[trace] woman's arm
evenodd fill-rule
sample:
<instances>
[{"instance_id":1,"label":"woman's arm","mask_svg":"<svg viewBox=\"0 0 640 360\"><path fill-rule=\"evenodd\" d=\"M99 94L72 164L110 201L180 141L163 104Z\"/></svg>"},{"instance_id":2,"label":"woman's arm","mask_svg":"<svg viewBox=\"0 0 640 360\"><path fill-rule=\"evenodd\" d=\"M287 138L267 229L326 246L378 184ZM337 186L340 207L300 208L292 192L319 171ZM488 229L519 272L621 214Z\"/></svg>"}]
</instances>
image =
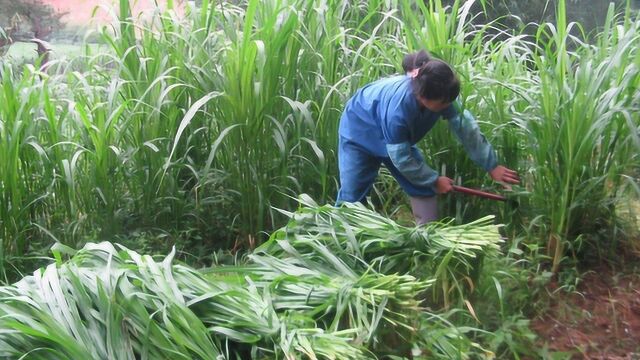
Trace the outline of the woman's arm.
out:
<instances>
[{"instance_id":1,"label":"woman's arm","mask_svg":"<svg viewBox=\"0 0 640 360\"><path fill-rule=\"evenodd\" d=\"M412 151L412 146L408 141L396 144L387 144L386 148L392 163L409 182L419 187L432 187L435 191L435 185L439 175L436 171L429 167L423 160L418 158Z\"/></svg>"},{"instance_id":2,"label":"woman's arm","mask_svg":"<svg viewBox=\"0 0 640 360\"><path fill-rule=\"evenodd\" d=\"M489 173L494 181L510 184L519 184L519 179L518 174L514 171L498 164L496 154L492 146L481 132L478 125L470 111L464 110L461 114L459 110L459 104L453 104L443 115L449 119L449 126L464 147L472 161Z\"/></svg>"},{"instance_id":3,"label":"woman's arm","mask_svg":"<svg viewBox=\"0 0 640 360\"><path fill-rule=\"evenodd\" d=\"M486 140L473 116L467 109L462 112L456 111L449 116L449 128L456 136L462 144L471 160L486 171L490 172L498 166L496 154L491 144ZM453 107L457 105L450 105Z\"/></svg>"}]
</instances>

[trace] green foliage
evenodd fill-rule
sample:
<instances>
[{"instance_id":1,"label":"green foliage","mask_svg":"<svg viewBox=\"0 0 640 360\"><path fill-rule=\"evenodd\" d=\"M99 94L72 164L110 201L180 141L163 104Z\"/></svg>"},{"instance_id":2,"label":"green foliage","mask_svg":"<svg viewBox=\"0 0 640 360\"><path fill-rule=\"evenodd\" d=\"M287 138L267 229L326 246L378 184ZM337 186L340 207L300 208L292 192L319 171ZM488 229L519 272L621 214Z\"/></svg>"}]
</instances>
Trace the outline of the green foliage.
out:
<instances>
[{"instance_id":1,"label":"green foliage","mask_svg":"<svg viewBox=\"0 0 640 360\"><path fill-rule=\"evenodd\" d=\"M164 359L374 359L389 355L403 356L412 350L411 344L419 344L433 356L442 358L456 348L462 359L484 349L465 335L474 328L458 328L446 320L453 310L437 316L438 310L424 311L424 289L443 283L438 273L446 272L459 277L456 267L483 253L490 261L496 258L495 246L501 241L496 227L481 223L463 225L466 231L437 224L419 228L404 228L359 205L350 205L340 208L317 205L306 199L286 227L274 233L269 242L250 256L246 264L211 268L201 271L173 262L174 251L161 261L109 243L89 244L77 252L57 243L53 250L57 261L10 286L0 287L0 356L11 358L26 356L35 359L77 359L81 357L131 359L143 358ZM428 271L393 260L400 253L438 265ZM337 221L349 232L333 231L328 220ZM390 261L385 260L385 248L389 248ZM74 254L70 261L61 261L68 254ZM354 239L361 240L360 246L354 247ZM421 278L410 275L407 271L419 273Z\"/></svg>"},{"instance_id":2,"label":"green foliage","mask_svg":"<svg viewBox=\"0 0 640 360\"><path fill-rule=\"evenodd\" d=\"M292 219L287 227L274 233L268 241L255 251L259 254L263 252L281 258L287 256L295 257L299 261L304 261L307 267L331 269L337 272L358 270L362 272L373 269L384 274L405 273L421 278L433 274L439 289L434 291L434 299L439 299L447 308L451 303L451 292L458 298L464 298L466 291L464 284L458 283L459 279L470 276L474 265L473 259L477 252L493 257L498 252L501 241L497 226L492 223L493 217L486 217L464 225L454 226L449 223L432 223L425 227L404 227L381 215L375 215L363 207L349 204L337 209L328 205L320 207L308 199L303 199L303 204L307 206L290 215ZM327 247L327 251L318 251L317 247ZM325 257L314 257L318 252L325 254ZM306 254L310 254L314 256L307 259Z\"/></svg>"},{"instance_id":3,"label":"green foliage","mask_svg":"<svg viewBox=\"0 0 640 360\"><path fill-rule=\"evenodd\" d=\"M637 169L639 142L637 142L638 124L632 120L637 94L629 91L638 85L638 69L632 62L639 57L636 49L629 45L638 39L638 24L626 22L626 26L613 30L614 12L611 6L605 30L598 39L599 48L582 45L575 51L568 51L568 44L573 41L564 18L565 10L562 3L558 11L558 26L547 25L541 28L536 38L537 51L531 55L538 69L544 64L548 70L538 72L526 85L531 91L523 95L528 104L518 115L530 138L537 140L530 154L535 165L531 167L533 202L546 223L549 243L555 272L567 249L576 257L581 251L582 236L595 233L601 228L616 229L613 223L615 198L623 180L623 175ZM555 194L556 204L547 207L542 197L546 191ZM532 113L540 114L533 119Z\"/></svg>"},{"instance_id":4,"label":"green foliage","mask_svg":"<svg viewBox=\"0 0 640 360\"><path fill-rule=\"evenodd\" d=\"M358 86L400 70L402 54L422 47L453 64L463 81L461 101L473 112L504 164L518 169L525 176L518 209L497 206L493 203L450 196L442 198L443 214L465 221L490 212L496 214L510 235L526 231L530 244L547 247L555 270L567 254L579 262L592 248L609 249L616 245L593 235L617 231L615 203L622 183L638 170L638 120L633 115L638 103L638 22L629 11L618 16L612 6L602 31L591 45L567 19L565 2L558 2L556 22L541 24L534 37L507 30L495 37L496 23L474 26L474 6L491 4L456 1L449 7L440 1L424 3L373 1L250 1L240 4L206 1L180 18L172 10L156 15L153 24L135 24L128 18L130 2L121 0L119 25L100 34L109 50L86 48L85 56L53 64L44 72L29 66L20 69L4 61L1 69L0 124L2 207L0 215L1 261L25 254L54 239L73 246L97 235L106 238L138 229L151 235L172 234L167 242L191 233L211 247L253 246L265 239L264 232L277 227L285 218L273 208L290 209L298 193L307 192L321 203L332 202L337 186L336 167L337 124L345 102ZM437 126L422 144L429 164L469 186L488 187L488 178L470 162L443 125ZM384 211L390 215L401 195L393 183L382 186Z\"/></svg>"},{"instance_id":5,"label":"green foliage","mask_svg":"<svg viewBox=\"0 0 640 360\"><path fill-rule=\"evenodd\" d=\"M533 311L531 300L563 262L576 263L618 253L620 199L638 186L640 142L638 117L640 53L637 48L640 23L631 11L610 6L600 31L587 38L588 26L571 23L572 2L550 3L534 34L487 23L474 9L491 7L496 2L394 1L289 0L230 2L204 0L183 18L170 11L155 16L153 24L136 24L128 17L130 1L119 1L121 20L114 29L102 29L101 40L107 47L86 47L81 57L53 62L46 71L0 58L0 262L5 280L25 268L53 241L77 248L87 240L127 238L129 246L154 252L176 245L179 256L193 262L233 262L210 249L259 245L268 233L293 216L287 227L275 232L242 266L218 267L202 272L167 261L159 263L132 251L91 244L68 262L50 266L2 290L0 324L12 332L0 332L5 356L28 353L35 358L139 358L216 358L283 358L292 353L344 359L403 352L418 358L514 358L531 354L534 340L525 318ZM295 208L297 193L308 193L321 204L331 203L337 187L336 145L338 120L346 100L359 86L399 70L403 54L422 48L454 65L462 80L462 104L473 113L505 165L519 169L524 185L511 194L521 205L517 208L452 195L440 198L443 214L456 220L421 228L406 227L354 204L339 208L308 204L294 214L274 210ZM429 164L468 186L491 188L488 177L472 164L441 123L421 145ZM395 182L383 175L373 200L386 215L400 216L403 196ZM503 244L487 213L495 214L509 240Z\"/></svg>"}]
</instances>

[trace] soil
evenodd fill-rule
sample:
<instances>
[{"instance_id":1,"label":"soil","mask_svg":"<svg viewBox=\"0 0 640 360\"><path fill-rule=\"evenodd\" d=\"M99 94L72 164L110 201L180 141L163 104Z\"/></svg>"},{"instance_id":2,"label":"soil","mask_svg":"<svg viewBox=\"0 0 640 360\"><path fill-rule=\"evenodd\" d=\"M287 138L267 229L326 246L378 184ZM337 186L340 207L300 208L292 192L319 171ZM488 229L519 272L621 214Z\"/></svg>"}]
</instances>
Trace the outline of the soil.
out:
<instances>
[{"instance_id":1,"label":"soil","mask_svg":"<svg viewBox=\"0 0 640 360\"><path fill-rule=\"evenodd\" d=\"M584 276L576 292L570 293L561 290L556 291L546 312L532 321L532 329L539 334L539 347L547 346L549 351L567 353L560 358L581 359L617 359L640 360L640 274L626 275L614 274L607 270L591 271ZM553 284L549 290L554 293Z\"/></svg>"}]
</instances>

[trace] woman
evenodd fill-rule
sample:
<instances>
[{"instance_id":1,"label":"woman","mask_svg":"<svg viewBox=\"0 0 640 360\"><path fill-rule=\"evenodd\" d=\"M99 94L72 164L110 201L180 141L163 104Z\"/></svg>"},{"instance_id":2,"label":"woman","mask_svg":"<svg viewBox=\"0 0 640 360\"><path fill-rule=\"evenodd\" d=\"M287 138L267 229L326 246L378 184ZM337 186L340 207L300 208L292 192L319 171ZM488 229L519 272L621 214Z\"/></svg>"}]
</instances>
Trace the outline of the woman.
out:
<instances>
[{"instance_id":1,"label":"woman","mask_svg":"<svg viewBox=\"0 0 640 360\"><path fill-rule=\"evenodd\" d=\"M348 102L340 120L339 133L339 150L338 155L341 186L338 193L337 203L348 202L364 202L377 176L380 165L384 164L409 196L414 216L419 225L438 219L436 194L445 194L452 190L453 179L440 175L426 164L415 144L426 135L440 118L447 120L450 128L463 145L470 158L496 181L508 184L516 184L520 182L516 172L498 164L495 152L482 134L472 115L466 110L460 114L460 105L454 102L460 91L460 83L450 66L443 61L431 58L424 50L404 57L403 67L407 74L378 80L359 89Z\"/></svg>"}]
</instances>

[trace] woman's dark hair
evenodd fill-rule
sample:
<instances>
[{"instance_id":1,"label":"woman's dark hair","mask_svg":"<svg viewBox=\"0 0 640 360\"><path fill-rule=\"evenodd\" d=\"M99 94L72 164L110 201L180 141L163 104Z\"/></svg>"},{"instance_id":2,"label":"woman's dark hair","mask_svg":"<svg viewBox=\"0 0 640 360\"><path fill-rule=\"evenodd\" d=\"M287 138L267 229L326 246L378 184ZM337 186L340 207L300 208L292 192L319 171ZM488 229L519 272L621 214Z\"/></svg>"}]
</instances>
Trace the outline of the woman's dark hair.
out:
<instances>
[{"instance_id":1,"label":"woman's dark hair","mask_svg":"<svg viewBox=\"0 0 640 360\"><path fill-rule=\"evenodd\" d=\"M402 65L405 72L409 72L419 68L417 76L412 79L412 86L415 94L429 100L440 100L446 103L452 102L458 97L460 90L460 82L450 66L446 62L436 59L431 58L427 51L421 50L422 51L406 55L403 60Z\"/></svg>"},{"instance_id":2,"label":"woman's dark hair","mask_svg":"<svg viewBox=\"0 0 640 360\"><path fill-rule=\"evenodd\" d=\"M406 55L403 60L402 65L405 72L409 72L415 69L419 68L426 63L431 60L430 54L423 50L418 51L418 52Z\"/></svg>"}]
</instances>

